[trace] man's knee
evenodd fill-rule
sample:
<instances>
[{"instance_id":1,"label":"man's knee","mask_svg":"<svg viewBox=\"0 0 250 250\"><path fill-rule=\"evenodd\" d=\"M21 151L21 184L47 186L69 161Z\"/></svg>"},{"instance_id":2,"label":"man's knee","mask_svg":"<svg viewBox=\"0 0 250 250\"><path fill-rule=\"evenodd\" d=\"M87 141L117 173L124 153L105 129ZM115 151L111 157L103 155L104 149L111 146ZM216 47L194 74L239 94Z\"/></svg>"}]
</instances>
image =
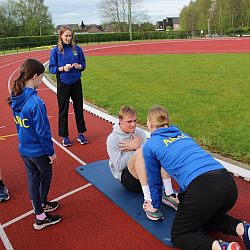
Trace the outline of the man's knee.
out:
<instances>
[{"instance_id":1,"label":"man's knee","mask_svg":"<svg viewBox=\"0 0 250 250\"><path fill-rule=\"evenodd\" d=\"M142 159L142 148L138 148L135 152L135 156L137 157L141 157Z\"/></svg>"}]
</instances>

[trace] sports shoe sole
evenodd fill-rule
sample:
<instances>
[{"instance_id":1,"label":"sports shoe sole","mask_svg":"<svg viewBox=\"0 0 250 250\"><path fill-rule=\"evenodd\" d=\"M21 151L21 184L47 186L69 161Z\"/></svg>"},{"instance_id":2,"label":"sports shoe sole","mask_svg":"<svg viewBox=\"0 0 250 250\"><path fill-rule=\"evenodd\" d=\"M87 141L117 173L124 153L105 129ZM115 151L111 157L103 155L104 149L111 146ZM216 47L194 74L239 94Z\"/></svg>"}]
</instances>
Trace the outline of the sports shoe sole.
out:
<instances>
[{"instance_id":1,"label":"sports shoe sole","mask_svg":"<svg viewBox=\"0 0 250 250\"><path fill-rule=\"evenodd\" d=\"M43 209L45 213L46 212L51 212L56 210L59 206L59 203L56 207L49 209Z\"/></svg>"},{"instance_id":2,"label":"sports shoe sole","mask_svg":"<svg viewBox=\"0 0 250 250\"><path fill-rule=\"evenodd\" d=\"M72 145L70 144L63 144L65 143L61 144L65 147L70 147Z\"/></svg>"},{"instance_id":3,"label":"sports shoe sole","mask_svg":"<svg viewBox=\"0 0 250 250\"><path fill-rule=\"evenodd\" d=\"M84 143L79 139L76 140L82 145L88 144L88 142L84 142Z\"/></svg>"},{"instance_id":4,"label":"sports shoe sole","mask_svg":"<svg viewBox=\"0 0 250 250\"><path fill-rule=\"evenodd\" d=\"M151 216L151 213L147 211L145 212L148 219L155 221L163 220L164 219L163 215L162 217L157 217Z\"/></svg>"},{"instance_id":5,"label":"sports shoe sole","mask_svg":"<svg viewBox=\"0 0 250 250\"><path fill-rule=\"evenodd\" d=\"M6 201L10 199L10 195L8 195L8 197L4 199L1 199L0 202L2 202Z\"/></svg>"},{"instance_id":6,"label":"sports shoe sole","mask_svg":"<svg viewBox=\"0 0 250 250\"><path fill-rule=\"evenodd\" d=\"M162 199L162 202L167 205L171 207L175 210L177 211L177 208L174 204L169 201L165 199Z\"/></svg>"},{"instance_id":7,"label":"sports shoe sole","mask_svg":"<svg viewBox=\"0 0 250 250\"><path fill-rule=\"evenodd\" d=\"M241 249L240 245L236 242L234 242L230 243L227 247L227 250L241 250Z\"/></svg>"},{"instance_id":8,"label":"sports shoe sole","mask_svg":"<svg viewBox=\"0 0 250 250\"><path fill-rule=\"evenodd\" d=\"M62 218L59 219L59 220L48 223L42 224L43 225L38 225L35 223L34 222L33 226L35 230L40 230L48 226L56 224L61 221Z\"/></svg>"}]
</instances>

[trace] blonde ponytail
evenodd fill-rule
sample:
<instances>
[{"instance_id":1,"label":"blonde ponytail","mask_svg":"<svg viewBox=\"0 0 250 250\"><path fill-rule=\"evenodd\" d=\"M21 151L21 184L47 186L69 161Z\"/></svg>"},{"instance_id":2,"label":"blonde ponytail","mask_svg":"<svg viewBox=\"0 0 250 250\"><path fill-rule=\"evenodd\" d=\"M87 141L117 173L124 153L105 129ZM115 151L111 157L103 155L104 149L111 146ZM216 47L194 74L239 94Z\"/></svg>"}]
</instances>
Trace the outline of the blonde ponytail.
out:
<instances>
[{"instance_id":1,"label":"blonde ponytail","mask_svg":"<svg viewBox=\"0 0 250 250\"><path fill-rule=\"evenodd\" d=\"M157 128L168 126L169 126L169 116L167 111L164 107L160 106L153 106L148 112L148 120L151 121L152 125L156 127Z\"/></svg>"}]
</instances>

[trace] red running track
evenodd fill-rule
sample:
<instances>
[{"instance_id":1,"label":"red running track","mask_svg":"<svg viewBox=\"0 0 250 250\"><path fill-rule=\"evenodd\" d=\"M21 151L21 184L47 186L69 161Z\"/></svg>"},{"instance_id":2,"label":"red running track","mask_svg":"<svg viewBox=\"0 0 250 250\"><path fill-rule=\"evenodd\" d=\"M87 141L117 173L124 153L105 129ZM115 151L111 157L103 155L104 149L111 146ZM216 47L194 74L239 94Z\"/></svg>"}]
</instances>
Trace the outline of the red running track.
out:
<instances>
[{"instance_id":1,"label":"red running track","mask_svg":"<svg viewBox=\"0 0 250 250\"><path fill-rule=\"evenodd\" d=\"M57 225L38 232L33 229L32 224L34 216L28 215L19 220L15 219L32 210L28 196L25 171L17 150L18 143L14 124L10 109L5 101L8 95L8 80L13 80L20 65L27 58L36 58L44 62L48 60L49 50L19 54L0 56L1 81L0 90L2 94L0 101L1 112L0 127L0 148L1 156L0 163L3 173L3 178L11 193L11 200L0 204L0 222L4 228L0 227L0 236L3 231L6 235L4 242L15 249L114 249L173 249L165 246L142 228L118 207L110 201L92 186L85 186L88 183L75 172L75 167L82 165L59 146L55 145L55 149L58 156L58 161L53 167L53 180L49 198L54 199L63 195L69 195L61 198L58 212L63 218L62 222ZM250 39L229 39L227 40L217 40L185 41L181 40L171 41L149 42L133 44L128 43L93 46L88 46L84 48L87 56L104 55L139 54L188 53L225 53L232 52L236 53L250 52ZM85 113L88 128L87 137L91 143L81 146L73 139L77 136L73 114L69 114L70 134L74 144L68 149L81 160L87 163L107 158L105 143L106 139L112 128L111 124L89 113ZM239 178L235 178L240 192L237 204L230 213L235 216L250 221L250 202L247 198L249 193L249 183ZM46 103L52 131L54 139L60 143L61 139L57 135L57 108L56 95L44 85L40 87L39 94ZM80 191L70 194L68 193L82 187ZM5 249L1 240L0 249ZM222 236L225 240L230 238ZM8 136L3 139L1 136Z\"/></svg>"}]
</instances>

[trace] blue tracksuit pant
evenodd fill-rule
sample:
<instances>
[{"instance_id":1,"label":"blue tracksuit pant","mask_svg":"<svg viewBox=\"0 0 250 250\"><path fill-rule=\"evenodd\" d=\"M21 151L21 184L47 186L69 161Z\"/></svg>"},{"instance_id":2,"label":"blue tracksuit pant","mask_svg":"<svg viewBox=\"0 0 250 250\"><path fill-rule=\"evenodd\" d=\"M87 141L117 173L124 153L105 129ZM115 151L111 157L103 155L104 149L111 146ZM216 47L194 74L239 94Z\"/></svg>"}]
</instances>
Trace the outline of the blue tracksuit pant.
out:
<instances>
[{"instance_id":1,"label":"blue tracksuit pant","mask_svg":"<svg viewBox=\"0 0 250 250\"><path fill-rule=\"evenodd\" d=\"M48 156L32 157L28 157L21 155L22 158L25 164L28 180L28 186L29 194L32 204L37 215L43 213L43 210L42 205L46 203L47 199L48 192L49 192L52 175L52 165L50 164L50 160Z\"/></svg>"}]
</instances>

